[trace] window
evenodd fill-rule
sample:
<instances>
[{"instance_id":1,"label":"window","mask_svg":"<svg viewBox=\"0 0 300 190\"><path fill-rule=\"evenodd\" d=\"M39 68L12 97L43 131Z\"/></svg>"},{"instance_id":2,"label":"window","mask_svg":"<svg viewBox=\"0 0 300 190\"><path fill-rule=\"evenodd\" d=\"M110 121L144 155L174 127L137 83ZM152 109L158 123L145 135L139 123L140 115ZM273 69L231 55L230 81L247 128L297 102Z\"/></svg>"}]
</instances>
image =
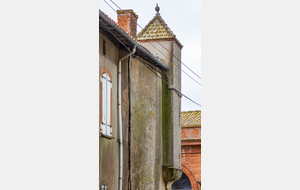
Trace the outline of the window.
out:
<instances>
[{"instance_id":1,"label":"window","mask_svg":"<svg viewBox=\"0 0 300 190\"><path fill-rule=\"evenodd\" d=\"M101 115L100 118L101 124L100 122L101 127L100 132L104 135L108 136L112 136L112 128L111 124L112 120L111 121L112 109L111 110L112 102L112 83L111 76L107 68L106 67L102 67L104 68L101 68L101 92L100 98L101 98L100 102L101 112L100 110Z\"/></svg>"},{"instance_id":2,"label":"window","mask_svg":"<svg viewBox=\"0 0 300 190\"><path fill-rule=\"evenodd\" d=\"M100 188L100 190L108 190L107 186L106 185L102 185Z\"/></svg>"},{"instance_id":3,"label":"window","mask_svg":"<svg viewBox=\"0 0 300 190\"><path fill-rule=\"evenodd\" d=\"M106 43L104 39L103 41L103 55L107 54L106 53Z\"/></svg>"}]
</instances>

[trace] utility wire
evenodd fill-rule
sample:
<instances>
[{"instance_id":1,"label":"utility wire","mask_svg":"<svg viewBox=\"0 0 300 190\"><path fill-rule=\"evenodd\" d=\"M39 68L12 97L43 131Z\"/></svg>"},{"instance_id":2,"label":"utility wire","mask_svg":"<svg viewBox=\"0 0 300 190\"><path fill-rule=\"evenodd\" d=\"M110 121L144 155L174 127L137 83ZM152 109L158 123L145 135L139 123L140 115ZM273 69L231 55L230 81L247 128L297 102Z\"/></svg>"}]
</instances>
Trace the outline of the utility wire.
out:
<instances>
[{"instance_id":1,"label":"utility wire","mask_svg":"<svg viewBox=\"0 0 300 190\"><path fill-rule=\"evenodd\" d=\"M157 42L166 50L179 61L192 72L198 77L201 79L201 77L199 76L188 67L182 62L174 55L167 49L157 40L155 41ZM178 66L177 64L173 63L173 65L175 65L177 67L184 73L197 83L201 86L201 84L192 77ZM171 62L171 60L164 54L155 46L150 42L149 43L165 57ZM137 24L142 30L146 31L149 35L153 37L149 32L145 30L137 23ZM104 0L105 3L108 4L117 14L117 12L109 3ZM123 9L122 9L116 4L111 0L110 0L113 4L117 6L119 9L123 11ZM133 21L134 21L130 16L129 18ZM118 16L120 16L125 20L121 15ZM127 14L126 12L125 14Z\"/></svg>"},{"instance_id":2,"label":"utility wire","mask_svg":"<svg viewBox=\"0 0 300 190\"><path fill-rule=\"evenodd\" d=\"M192 102L201 107L201 105L197 103L182 93L176 89L174 88L169 88L170 85L169 85L170 84L158 75L145 63L144 62L144 61L137 57L138 60L140 61L150 70L158 77L169 86L168 87L168 89L172 90L171 89L176 91L180 96L183 96ZM130 51L130 49L123 43L121 41L118 37L115 36L109 28L104 25L106 24L103 24L106 28L107 29L113 34L116 39L117 37L117 39L124 47Z\"/></svg>"},{"instance_id":3,"label":"utility wire","mask_svg":"<svg viewBox=\"0 0 300 190\"><path fill-rule=\"evenodd\" d=\"M201 77L199 76L186 65L173 54L161 44L156 40L161 46L171 54L187 68L198 77L201 79ZM122 9L112 0L110 0L111 2L121 10L123 11L123 9ZM143 26L142 28L137 22L137 25L143 30L144 30ZM152 34L147 33L150 35Z\"/></svg>"},{"instance_id":4,"label":"utility wire","mask_svg":"<svg viewBox=\"0 0 300 190\"><path fill-rule=\"evenodd\" d=\"M136 58L140 61L150 70L158 77L169 86L171 85L167 82L153 71L149 66L140 59L138 57ZM170 88L168 87L169 90L174 90L181 96L183 96L192 102L201 107L201 105L197 103L185 95L181 93L181 92L174 88Z\"/></svg>"},{"instance_id":5,"label":"utility wire","mask_svg":"<svg viewBox=\"0 0 300 190\"><path fill-rule=\"evenodd\" d=\"M199 76L186 65L167 49L157 40L155 41L157 42L166 50L179 61L193 73L198 77L201 79L201 77ZM150 42L151 45L156 49L170 61L172 61L158 49ZM191 78L200 85L201 85L200 83L195 80L189 75L175 64L174 65L176 66ZM152 37L153 37L149 32L143 29L143 27L141 27L137 22L137 24L140 28L146 32ZM122 9L115 3L111 0L110 1L121 10L123 11L123 9ZM117 11L104 0L116 13ZM130 16L129 18L133 21L134 21ZM120 14L119 16L121 16L123 18ZM127 14L126 12L125 14Z\"/></svg>"}]
</instances>

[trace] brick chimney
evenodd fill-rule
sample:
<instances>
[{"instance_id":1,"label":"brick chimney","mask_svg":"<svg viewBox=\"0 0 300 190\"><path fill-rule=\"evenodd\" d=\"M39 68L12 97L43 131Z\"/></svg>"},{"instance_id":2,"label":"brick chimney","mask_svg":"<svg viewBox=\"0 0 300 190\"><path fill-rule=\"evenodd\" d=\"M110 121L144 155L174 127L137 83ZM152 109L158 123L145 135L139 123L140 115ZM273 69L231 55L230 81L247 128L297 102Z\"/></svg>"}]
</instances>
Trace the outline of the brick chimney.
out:
<instances>
[{"instance_id":1,"label":"brick chimney","mask_svg":"<svg viewBox=\"0 0 300 190\"><path fill-rule=\"evenodd\" d=\"M137 29L137 23L138 15L132 10L119 10L117 11L118 15L118 24L125 29L125 31L131 35L131 36L135 38L136 37Z\"/></svg>"}]
</instances>

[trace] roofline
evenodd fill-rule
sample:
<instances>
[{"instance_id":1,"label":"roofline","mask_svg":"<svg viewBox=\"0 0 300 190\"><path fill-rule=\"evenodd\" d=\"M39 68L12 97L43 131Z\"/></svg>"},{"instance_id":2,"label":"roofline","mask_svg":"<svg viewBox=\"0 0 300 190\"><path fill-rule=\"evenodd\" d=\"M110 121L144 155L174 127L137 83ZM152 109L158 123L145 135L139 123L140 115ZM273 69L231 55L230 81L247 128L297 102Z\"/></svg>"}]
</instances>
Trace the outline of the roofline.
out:
<instances>
[{"instance_id":1,"label":"roofline","mask_svg":"<svg viewBox=\"0 0 300 190\"><path fill-rule=\"evenodd\" d=\"M137 42L122 29L118 26L112 21L103 14L102 11L99 10L99 17L102 19L112 27L116 30L125 38L133 45L137 45L137 47L136 48L143 52L146 55L153 61L157 63L161 68L165 70L169 70L169 69L166 65L161 62L153 55L149 52Z\"/></svg>"}]
</instances>

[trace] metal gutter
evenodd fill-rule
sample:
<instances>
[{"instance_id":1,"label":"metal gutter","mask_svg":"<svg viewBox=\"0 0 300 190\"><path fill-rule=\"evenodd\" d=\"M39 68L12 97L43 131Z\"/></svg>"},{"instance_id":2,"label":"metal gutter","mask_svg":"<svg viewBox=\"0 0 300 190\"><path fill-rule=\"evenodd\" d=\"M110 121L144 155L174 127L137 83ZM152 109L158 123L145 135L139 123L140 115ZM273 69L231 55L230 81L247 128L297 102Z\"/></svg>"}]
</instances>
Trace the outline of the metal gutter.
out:
<instances>
[{"instance_id":1,"label":"metal gutter","mask_svg":"<svg viewBox=\"0 0 300 190\"><path fill-rule=\"evenodd\" d=\"M135 47L147 56L153 61L161 68L165 70L169 70L169 69L165 64L161 62L153 55L149 52L137 42L133 39L122 29L118 26L99 10L99 17L102 19L112 27L118 32L127 40L134 46L135 45L137 45L137 47Z\"/></svg>"}]
</instances>

